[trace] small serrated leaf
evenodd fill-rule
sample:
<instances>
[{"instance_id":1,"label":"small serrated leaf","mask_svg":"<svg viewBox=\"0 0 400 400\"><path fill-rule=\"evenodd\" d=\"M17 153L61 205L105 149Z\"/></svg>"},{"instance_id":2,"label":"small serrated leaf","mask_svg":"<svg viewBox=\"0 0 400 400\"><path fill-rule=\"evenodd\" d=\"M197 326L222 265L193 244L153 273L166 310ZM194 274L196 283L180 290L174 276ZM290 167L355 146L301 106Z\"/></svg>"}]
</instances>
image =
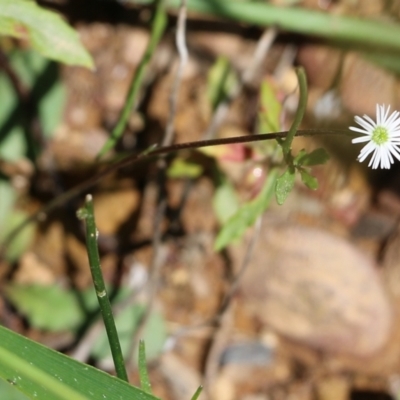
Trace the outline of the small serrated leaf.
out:
<instances>
[{"instance_id":1,"label":"small serrated leaf","mask_svg":"<svg viewBox=\"0 0 400 400\"><path fill-rule=\"evenodd\" d=\"M306 150L305 149L301 149L296 156L293 161L294 165L296 165L296 166L300 164L299 161L300 160L302 160L307 154Z\"/></svg>"},{"instance_id":2,"label":"small serrated leaf","mask_svg":"<svg viewBox=\"0 0 400 400\"><path fill-rule=\"evenodd\" d=\"M294 186L295 180L295 170L289 167L276 181L275 192L277 203L282 206L283 204L292 190Z\"/></svg>"},{"instance_id":3,"label":"small serrated leaf","mask_svg":"<svg viewBox=\"0 0 400 400\"><path fill-rule=\"evenodd\" d=\"M296 157L297 160L297 164L301 166L313 166L323 164L329 160L329 155L326 151L326 150L322 148L318 148L310 153L306 153L302 156L300 157Z\"/></svg>"},{"instance_id":4,"label":"small serrated leaf","mask_svg":"<svg viewBox=\"0 0 400 400\"><path fill-rule=\"evenodd\" d=\"M308 188L312 190L316 190L318 187L318 180L313 176L306 170L302 168L300 169L299 169L302 181Z\"/></svg>"}]
</instances>

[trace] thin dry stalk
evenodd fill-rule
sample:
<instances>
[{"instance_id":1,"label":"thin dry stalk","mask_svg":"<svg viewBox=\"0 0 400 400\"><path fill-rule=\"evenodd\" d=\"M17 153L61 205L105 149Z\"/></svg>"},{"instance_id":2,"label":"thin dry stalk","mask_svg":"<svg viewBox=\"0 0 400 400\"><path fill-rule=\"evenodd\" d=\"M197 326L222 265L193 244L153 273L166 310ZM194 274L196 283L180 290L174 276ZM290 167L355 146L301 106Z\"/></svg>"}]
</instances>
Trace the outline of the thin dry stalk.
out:
<instances>
[{"instance_id":1,"label":"thin dry stalk","mask_svg":"<svg viewBox=\"0 0 400 400\"><path fill-rule=\"evenodd\" d=\"M161 226L164 218L167 206L167 198L164 190L165 182L165 170L166 166L165 159L160 159L157 164L158 168L157 178L158 184L158 201L156 213L156 217L154 221L154 234L152 242L153 254L152 260L150 264L150 276L147 297L147 301L146 308L139 322L132 341L130 355L133 356L133 351L137 346L149 317L152 311L157 291L159 284L161 268L163 264L160 260L165 259L161 255L167 251L162 244ZM180 6L177 24L176 42L179 58L179 63L169 98L170 110L165 132L162 142L162 147L171 145L174 137L174 123L176 114L179 90L182 79L183 72L188 59L188 52L186 44L186 0L182 0ZM128 361L128 365L133 364Z\"/></svg>"},{"instance_id":2,"label":"thin dry stalk","mask_svg":"<svg viewBox=\"0 0 400 400\"><path fill-rule=\"evenodd\" d=\"M238 96L244 87L252 82L255 78L258 72L265 60L273 43L275 40L278 33L277 28L269 28L264 31L258 42L251 61L247 68L241 74L239 83L225 100L219 103L213 115L210 123L203 137L206 140L213 138L218 129L226 117L230 107L230 105Z\"/></svg>"}]
</instances>

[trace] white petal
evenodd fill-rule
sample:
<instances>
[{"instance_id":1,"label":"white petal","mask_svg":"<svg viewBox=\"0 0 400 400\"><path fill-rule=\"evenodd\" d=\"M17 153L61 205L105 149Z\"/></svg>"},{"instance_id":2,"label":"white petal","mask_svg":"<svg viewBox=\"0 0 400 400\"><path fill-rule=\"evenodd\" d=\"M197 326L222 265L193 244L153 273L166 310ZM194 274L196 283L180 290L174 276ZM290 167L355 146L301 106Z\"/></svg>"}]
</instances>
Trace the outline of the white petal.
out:
<instances>
[{"instance_id":1,"label":"white petal","mask_svg":"<svg viewBox=\"0 0 400 400\"><path fill-rule=\"evenodd\" d=\"M352 139L352 143L361 143L365 142L370 141L370 137L368 136L362 136L364 137L360 137Z\"/></svg>"},{"instance_id":2,"label":"white petal","mask_svg":"<svg viewBox=\"0 0 400 400\"><path fill-rule=\"evenodd\" d=\"M355 127L349 127L350 130L354 131L370 136L372 131L371 132L366 130L363 130L359 128Z\"/></svg>"},{"instance_id":3,"label":"white petal","mask_svg":"<svg viewBox=\"0 0 400 400\"><path fill-rule=\"evenodd\" d=\"M375 145L373 145L370 141L361 151L358 157L360 161L360 162L364 161L367 156L376 149Z\"/></svg>"},{"instance_id":4,"label":"white petal","mask_svg":"<svg viewBox=\"0 0 400 400\"><path fill-rule=\"evenodd\" d=\"M368 117L369 116L364 115L364 119L358 116L355 117L355 122L360 125L368 131L372 130L374 129L376 125L373 120Z\"/></svg>"}]
</instances>

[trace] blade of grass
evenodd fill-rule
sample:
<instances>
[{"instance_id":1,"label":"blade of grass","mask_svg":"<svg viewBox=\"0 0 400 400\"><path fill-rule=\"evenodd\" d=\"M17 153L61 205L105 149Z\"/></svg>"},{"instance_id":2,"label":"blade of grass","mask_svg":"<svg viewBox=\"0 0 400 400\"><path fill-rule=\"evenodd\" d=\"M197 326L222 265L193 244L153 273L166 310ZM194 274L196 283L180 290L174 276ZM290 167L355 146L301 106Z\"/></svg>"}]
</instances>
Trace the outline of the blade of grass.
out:
<instances>
[{"instance_id":1,"label":"blade of grass","mask_svg":"<svg viewBox=\"0 0 400 400\"><path fill-rule=\"evenodd\" d=\"M152 392L151 385L148 373L146 362L145 344L143 340L139 340L139 372L141 387L141 389L147 393L151 394Z\"/></svg>"},{"instance_id":2,"label":"blade of grass","mask_svg":"<svg viewBox=\"0 0 400 400\"><path fill-rule=\"evenodd\" d=\"M5 366L17 372L17 376L16 380L18 388L19 381L24 380L32 381L32 385L39 387L45 387L45 394L41 395L41 399L68 400L72 399L79 400L87 400L87 397L82 395L75 390L66 385L61 381L56 379L40 369L34 366L28 361L19 357L4 347L0 347L0 358Z\"/></svg>"},{"instance_id":3,"label":"blade of grass","mask_svg":"<svg viewBox=\"0 0 400 400\"><path fill-rule=\"evenodd\" d=\"M316 11L298 7L284 7L276 6L263 2L220 0L188 0L187 5L189 10L235 20L240 22L262 26L275 26L286 31L327 38L327 39L343 41L348 45L349 40L354 45L359 44L371 46L380 46L400 50L400 42L398 38L400 34L400 25L386 21L368 20L359 18ZM178 8L180 0L167 0L165 5L169 8ZM144 4L151 4L153 0L135 0L135 3Z\"/></svg>"},{"instance_id":4,"label":"blade of grass","mask_svg":"<svg viewBox=\"0 0 400 400\"><path fill-rule=\"evenodd\" d=\"M196 391L191 398L191 400L197 400L201 393L203 388L202 386L199 386Z\"/></svg>"},{"instance_id":5,"label":"blade of grass","mask_svg":"<svg viewBox=\"0 0 400 400\"><path fill-rule=\"evenodd\" d=\"M86 232L87 250L92 278L98 301L108 338L117 375L121 379L128 382L128 378L123 357L110 302L105 285L100 264L100 260L97 243L97 237L98 233L95 222L93 200L92 196L88 194L86 197L85 207L78 211L78 218L85 220L86 228Z\"/></svg>"},{"instance_id":6,"label":"blade of grass","mask_svg":"<svg viewBox=\"0 0 400 400\"><path fill-rule=\"evenodd\" d=\"M146 68L158 44L165 29L167 21L164 5L162 0L156 0L156 8L152 24L151 36L145 52L138 66L134 77L130 86L126 101L116 126L112 131L110 136L98 154L97 159L101 158L110 150L115 146L118 140L122 135L137 99L138 94L144 77Z\"/></svg>"},{"instance_id":7,"label":"blade of grass","mask_svg":"<svg viewBox=\"0 0 400 400\"><path fill-rule=\"evenodd\" d=\"M0 326L0 377L30 398L35 398L43 400L80 399L90 400L99 399L116 399L120 400L127 399L158 400L157 398L121 380L93 367L79 362L63 354L57 352ZM19 366L20 362L28 365ZM53 392L57 390L57 395Z\"/></svg>"}]
</instances>

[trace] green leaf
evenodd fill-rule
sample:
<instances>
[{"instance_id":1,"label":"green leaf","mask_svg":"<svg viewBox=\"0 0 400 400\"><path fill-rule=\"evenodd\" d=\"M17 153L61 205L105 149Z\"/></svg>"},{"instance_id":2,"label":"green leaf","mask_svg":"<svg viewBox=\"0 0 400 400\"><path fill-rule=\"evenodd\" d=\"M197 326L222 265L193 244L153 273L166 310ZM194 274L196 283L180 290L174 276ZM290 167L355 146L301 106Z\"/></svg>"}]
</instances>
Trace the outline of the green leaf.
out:
<instances>
[{"instance_id":1,"label":"green leaf","mask_svg":"<svg viewBox=\"0 0 400 400\"><path fill-rule=\"evenodd\" d=\"M45 9L39 6L36 2L27 0L0 0L0 34L13 36L14 37L28 40L34 49L46 57L70 65L77 65L87 67L93 70L94 66L92 58L80 42L77 32L71 27L56 13Z\"/></svg>"},{"instance_id":2,"label":"green leaf","mask_svg":"<svg viewBox=\"0 0 400 400\"><path fill-rule=\"evenodd\" d=\"M80 305L76 295L74 295L72 291L68 291L58 285L38 285L40 284L30 285L13 284L6 287L6 293L7 297L12 303L28 320L34 327L41 329L52 331L74 330L81 324L85 315L84 311Z\"/></svg>"},{"instance_id":3,"label":"green leaf","mask_svg":"<svg viewBox=\"0 0 400 400\"><path fill-rule=\"evenodd\" d=\"M225 177L220 185L218 185L215 191L213 199L213 207L218 220L222 224L226 223L237 211L239 208L239 202L235 191L233 187L229 181Z\"/></svg>"},{"instance_id":4,"label":"green leaf","mask_svg":"<svg viewBox=\"0 0 400 400\"><path fill-rule=\"evenodd\" d=\"M44 135L50 138L62 117L66 100L66 89L60 77L57 65L34 51L30 50L26 51L14 51L10 57L10 62L12 66L18 74L19 78L23 81L27 88L31 88L34 101L38 104L38 116L40 120Z\"/></svg>"},{"instance_id":5,"label":"green leaf","mask_svg":"<svg viewBox=\"0 0 400 400\"><path fill-rule=\"evenodd\" d=\"M127 399L156 400L157 398L117 378L107 374L88 365L81 363L53 350L34 342L0 326L0 378L13 382L13 387L17 389L32 399L36 398L42 400L88 400L109 399L122 400Z\"/></svg>"},{"instance_id":6,"label":"green leaf","mask_svg":"<svg viewBox=\"0 0 400 400\"><path fill-rule=\"evenodd\" d=\"M0 178L0 244L5 240L11 231L28 218L28 214L22 211L14 210L14 205L17 196L15 190L8 181ZM11 262L15 261L21 254L25 252L30 245L32 241L34 233L34 225L30 224L23 230L19 234L11 243L9 243L5 250L5 258Z\"/></svg>"},{"instance_id":7,"label":"green leaf","mask_svg":"<svg viewBox=\"0 0 400 400\"><path fill-rule=\"evenodd\" d=\"M184 159L178 157L173 160L167 171L167 177L174 179L183 178L187 178L194 179L200 176L203 172L202 166L196 163L188 161Z\"/></svg>"},{"instance_id":8,"label":"green leaf","mask_svg":"<svg viewBox=\"0 0 400 400\"><path fill-rule=\"evenodd\" d=\"M292 190L294 186L295 180L295 169L288 167L284 173L277 179L275 189L276 200L279 205L283 205L288 196Z\"/></svg>"},{"instance_id":9,"label":"green leaf","mask_svg":"<svg viewBox=\"0 0 400 400\"><path fill-rule=\"evenodd\" d=\"M260 111L258 115L259 127L260 132L267 133L274 132L278 132L281 130L280 117L282 109L281 103L278 99L276 91L273 86L268 80L264 80L261 85L260 100Z\"/></svg>"},{"instance_id":10,"label":"green leaf","mask_svg":"<svg viewBox=\"0 0 400 400\"><path fill-rule=\"evenodd\" d=\"M329 155L326 151L326 150L322 148L318 148L310 153L306 153L305 150L301 150L301 151L295 159L295 161L296 165L303 166L313 166L322 164L326 163L329 159Z\"/></svg>"},{"instance_id":11,"label":"green leaf","mask_svg":"<svg viewBox=\"0 0 400 400\"><path fill-rule=\"evenodd\" d=\"M55 129L61 120L64 111L64 107L66 98L66 89L61 80L58 80L51 88L45 97L39 103L39 115L42 126L43 132L46 137L50 138L55 134Z\"/></svg>"},{"instance_id":12,"label":"green leaf","mask_svg":"<svg viewBox=\"0 0 400 400\"><path fill-rule=\"evenodd\" d=\"M10 64L26 88L30 91L34 101L38 106L38 115L45 137L51 137L63 114L66 97L66 89L59 77L57 64L49 61L33 51L15 51L8 55ZM28 148L28 142L26 134L26 111L21 105L15 91L5 73L0 73L0 108L0 157L10 161L14 161L26 156Z\"/></svg>"},{"instance_id":13,"label":"green leaf","mask_svg":"<svg viewBox=\"0 0 400 400\"><path fill-rule=\"evenodd\" d=\"M152 393L151 384L149 378L146 361L145 341L141 340L140 340L139 345L139 372L141 387L146 393Z\"/></svg>"},{"instance_id":14,"label":"green leaf","mask_svg":"<svg viewBox=\"0 0 400 400\"><path fill-rule=\"evenodd\" d=\"M222 228L217 237L214 246L215 250L218 251L224 248L229 244L241 237L246 229L255 223L256 219L262 214L269 205L274 192L277 175L277 171L273 168L269 173L262 190L254 200L243 205L225 224Z\"/></svg>"},{"instance_id":15,"label":"green leaf","mask_svg":"<svg viewBox=\"0 0 400 400\"><path fill-rule=\"evenodd\" d=\"M210 102L213 111L219 103L229 97L229 96L237 85L238 81L237 77L232 69L228 59L220 56L216 61L210 70L208 75L207 88L207 96Z\"/></svg>"},{"instance_id":16,"label":"green leaf","mask_svg":"<svg viewBox=\"0 0 400 400\"><path fill-rule=\"evenodd\" d=\"M22 116L20 111L18 108L18 99L11 83L4 73L0 73L0 78L0 140L0 157L8 161L13 161L18 159L25 155L27 148L22 121Z\"/></svg>"},{"instance_id":17,"label":"green leaf","mask_svg":"<svg viewBox=\"0 0 400 400\"><path fill-rule=\"evenodd\" d=\"M199 386L196 391L191 398L191 400L197 400L201 393L203 388L202 386Z\"/></svg>"},{"instance_id":18,"label":"green leaf","mask_svg":"<svg viewBox=\"0 0 400 400\"><path fill-rule=\"evenodd\" d=\"M126 360L130 357L129 351L131 347L132 338L137 327L140 319L145 309L143 305L136 304L125 309L116 317L115 321L120 341L122 351ZM155 358L160 354L167 336L165 322L161 314L153 312L150 316L144 329L143 338L146 344L147 354L147 361L151 360ZM106 333L104 332L94 344L91 354L98 359L103 360L111 360L111 354Z\"/></svg>"},{"instance_id":19,"label":"green leaf","mask_svg":"<svg viewBox=\"0 0 400 400\"><path fill-rule=\"evenodd\" d=\"M17 381L16 380L8 379L6 380L0 379L0 392L3 398L9 400L29 400L29 397L26 396L17 389L15 385L16 385Z\"/></svg>"},{"instance_id":20,"label":"green leaf","mask_svg":"<svg viewBox=\"0 0 400 400\"><path fill-rule=\"evenodd\" d=\"M316 190L318 187L318 182L316 178L311 175L308 171L302 168L300 169L299 169L301 176L302 181L309 189Z\"/></svg>"},{"instance_id":21,"label":"green leaf","mask_svg":"<svg viewBox=\"0 0 400 400\"><path fill-rule=\"evenodd\" d=\"M12 262L16 260L28 249L32 242L34 236L35 230L34 224L30 224L25 227L11 243L6 247L5 257L8 261ZM26 220L30 216L26 213L18 210L13 210L7 217L4 223L0 230L0 243L4 241L4 240L8 235L11 232Z\"/></svg>"},{"instance_id":22,"label":"green leaf","mask_svg":"<svg viewBox=\"0 0 400 400\"><path fill-rule=\"evenodd\" d=\"M5 225L7 220L9 216L12 211L16 197L16 191L8 181L0 178L0 200L1 198L0 207L0 228L1 226L0 235L1 238L1 230L4 230Z\"/></svg>"}]
</instances>

